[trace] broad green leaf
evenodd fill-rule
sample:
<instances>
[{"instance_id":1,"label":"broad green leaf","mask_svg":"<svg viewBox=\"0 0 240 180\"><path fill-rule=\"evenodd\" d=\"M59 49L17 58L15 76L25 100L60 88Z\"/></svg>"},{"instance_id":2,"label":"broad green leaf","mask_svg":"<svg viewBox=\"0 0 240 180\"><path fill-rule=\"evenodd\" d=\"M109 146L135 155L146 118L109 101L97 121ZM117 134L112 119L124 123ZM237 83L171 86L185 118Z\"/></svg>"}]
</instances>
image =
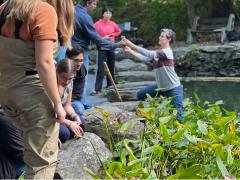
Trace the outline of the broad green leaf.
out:
<instances>
[{"instance_id":1,"label":"broad green leaf","mask_svg":"<svg viewBox=\"0 0 240 180\"><path fill-rule=\"evenodd\" d=\"M160 117L159 119L159 122L165 124L169 122L172 118L172 116L168 116L164 117Z\"/></svg>"},{"instance_id":2,"label":"broad green leaf","mask_svg":"<svg viewBox=\"0 0 240 180\"><path fill-rule=\"evenodd\" d=\"M227 163L230 165L232 165L234 160L232 156L232 153L230 148L228 146L227 151Z\"/></svg>"},{"instance_id":3,"label":"broad green leaf","mask_svg":"<svg viewBox=\"0 0 240 180\"><path fill-rule=\"evenodd\" d=\"M221 157L219 156L217 156L216 159L217 165L222 175L222 176L226 176L227 175L228 177L229 173L222 161Z\"/></svg>"},{"instance_id":4,"label":"broad green leaf","mask_svg":"<svg viewBox=\"0 0 240 180\"><path fill-rule=\"evenodd\" d=\"M229 132L223 137L223 141L226 143L231 143L232 141L235 137L235 133L233 132Z\"/></svg>"},{"instance_id":5,"label":"broad green leaf","mask_svg":"<svg viewBox=\"0 0 240 180\"><path fill-rule=\"evenodd\" d=\"M123 165L121 162L119 162L113 161L115 162L111 162L108 168L109 175L110 174L115 174L113 173L122 169Z\"/></svg>"},{"instance_id":6,"label":"broad green leaf","mask_svg":"<svg viewBox=\"0 0 240 180\"><path fill-rule=\"evenodd\" d=\"M133 177L139 177L142 173L142 169L140 168L141 169L137 169L126 172L126 177L130 177L128 178Z\"/></svg>"},{"instance_id":7,"label":"broad green leaf","mask_svg":"<svg viewBox=\"0 0 240 180\"><path fill-rule=\"evenodd\" d=\"M127 165L130 166L138 164L142 162L144 162L150 157L145 157L140 159L136 159L134 160L129 162Z\"/></svg>"},{"instance_id":8,"label":"broad green leaf","mask_svg":"<svg viewBox=\"0 0 240 180\"><path fill-rule=\"evenodd\" d=\"M127 161L126 159L126 155L125 151L126 153L125 149L122 149L120 153L120 159L123 165L126 165Z\"/></svg>"},{"instance_id":9,"label":"broad green leaf","mask_svg":"<svg viewBox=\"0 0 240 180\"><path fill-rule=\"evenodd\" d=\"M223 105L224 104L223 100L218 100L220 101L216 101L215 104L216 105Z\"/></svg>"},{"instance_id":10,"label":"broad green leaf","mask_svg":"<svg viewBox=\"0 0 240 180\"><path fill-rule=\"evenodd\" d=\"M142 154L145 156L146 155L151 154L154 147L155 146L150 146L152 147L149 147L143 150Z\"/></svg>"},{"instance_id":11,"label":"broad green leaf","mask_svg":"<svg viewBox=\"0 0 240 180\"><path fill-rule=\"evenodd\" d=\"M154 155L159 156L161 156L163 154L164 150L160 145L156 145L153 149L153 151Z\"/></svg>"},{"instance_id":12,"label":"broad green leaf","mask_svg":"<svg viewBox=\"0 0 240 180\"><path fill-rule=\"evenodd\" d=\"M83 167L83 169L95 179L98 180L100 180L100 177L99 177L90 169L86 167Z\"/></svg>"},{"instance_id":13,"label":"broad green leaf","mask_svg":"<svg viewBox=\"0 0 240 180\"><path fill-rule=\"evenodd\" d=\"M133 153L133 152L129 146L128 145L127 141L125 139L124 141L124 145L125 147L128 152L129 156L129 160L132 161L136 159L136 158Z\"/></svg>"},{"instance_id":14,"label":"broad green leaf","mask_svg":"<svg viewBox=\"0 0 240 180\"><path fill-rule=\"evenodd\" d=\"M167 128L166 127L164 124L161 124L160 127L163 139L163 140L169 142L167 141L171 141L170 140Z\"/></svg>"},{"instance_id":15,"label":"broad green leaf","mask_svg":"<svg viewBox=\"0 0 240 180\"><path fill-rule=\"evenodd\" d=\"M194 135L192 136L187 133L184 133L184 135L190 143L195 144L197 144L197 139Z\"/></svg>"},{"instance_id":16,"label":"broad green leaf","mask_svg":"<svg viewBox=\"0 0 240 180\"><path fill-rule=\"evenodd\" d=\"M120 131L122 133L124 133L130 130L136 125L137 121L133 120L130 120L128 121L121 126Z\"/></svg>"},{"instance_id":17,"label":"broad green leaf","mask_svg":"<svg viewBox=\"0 0 240 180\"><path fill-rule=\"evenodd\" d=\"M183 135L185 131L185 129L179 129L174 135L173 133L172 140L176 140L176 141L180 139Z\"/></svg>"},{"instance_id":18,"label":"broad green leaf","mask_svg":"<svg viewBox=\"0 0 240 180\"><path fill-rule=\"evenodd\" d=\"M206 135L208 134L207 126L208 125L201 122L203 121L198 120L197 123L199 131L203 134Z\"/></svg>"},{"instance_id":19,"label":"broad green leaf","mask_svg":"<svg viewBox=\"0 0 240 180\"><path fill-rule=\"evenodd\" d=\"M200 179L201 177L201 176L197 174L201 174L203 172L203 168L199 165L195 165L183 170L182 168L181 171L177 171L179 172L167 178L168 179Z\"/></svg>"},{"instance_id":20,"label":"broad green leaf","mask_svg":"<svg viewBox=\"0 0 240 180\"><path fill-rule=\"evenodd\" d=\"M222 140L222 139L214 133L212 132L211 131L208 135L208 137L212 140L214 140L218 142L219 144Z\"/></svg>"}]
</instances>

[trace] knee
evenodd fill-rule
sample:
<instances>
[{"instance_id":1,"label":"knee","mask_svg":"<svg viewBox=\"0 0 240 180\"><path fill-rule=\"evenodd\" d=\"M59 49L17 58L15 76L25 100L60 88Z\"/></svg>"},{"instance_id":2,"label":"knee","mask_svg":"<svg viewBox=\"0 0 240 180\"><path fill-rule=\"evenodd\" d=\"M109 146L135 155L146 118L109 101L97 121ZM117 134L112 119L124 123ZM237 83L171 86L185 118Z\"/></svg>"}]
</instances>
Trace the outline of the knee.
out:
<instances>
[{"instance_id":1,"label":"knee","mask_svg":"<svg viewBox=\"0 0 240 180\"><path fill-rule=\"evenodd\" d=\"M143 91L139 90L138 92L137 90L137 95L136 99L138 100L142 100L142 101L146 99L146 95Z\"/></svg>"},{"instance_id":2,"label":"knee","mask_svg":"<svg viewBox=\"0 0 240 180\"><path fill-rule=\"evenodd\" d=\"M71 136L70 131L67 127L68 126L62 125L60 125L59 136L59 138L61 142L62 143L66 142L69 138L70 140L70 134Z\"/></svg>"}]
</instances>

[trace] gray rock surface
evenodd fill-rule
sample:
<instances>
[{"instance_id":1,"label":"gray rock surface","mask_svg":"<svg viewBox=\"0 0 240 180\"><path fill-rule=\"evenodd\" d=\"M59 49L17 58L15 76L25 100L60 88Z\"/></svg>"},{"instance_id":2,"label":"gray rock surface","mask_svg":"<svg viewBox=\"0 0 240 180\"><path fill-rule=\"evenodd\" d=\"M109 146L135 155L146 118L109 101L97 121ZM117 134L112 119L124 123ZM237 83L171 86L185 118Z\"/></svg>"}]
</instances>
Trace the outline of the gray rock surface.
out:
<instances>
[{"instance_id":1,"label":"gray rock surface","mask_svg":"<svg viewBox=\"0 0 240 180\"><path fill-rule=\"evenodd\" d=\"M60 162L57 168L56 172L64 179L94 179L82 168L86 167L92 170L94 173L99 174L101 170L102 167L100 162L90 142L91 141L97 152L103 164L104 163L105 163L107 159L111 159L112 158L112 154L105 145L101 138L96 135L92 133L88 133L86 132L83 137L85 138L76 139L68 141L64 144L63 145L59 152L59 158Z\"/></svg>"},{"instance_id":2,"label":"gray rock surface","mask_svg":"<svg viewBox=\"0 0 240 180\"><path fill-rule=\"evenodd\" d=\"M129 112L112 105L111 103L108 104L104 104L96 107L99 109L99 108L103 111L110 113L108 118L105 117L95 109L94 108L84 111L84 115L86 119L87 125L86 131L94 133L101 137L103 141L107 143L108 136L106 134L106 125L110 126L109 127L109 131L114 142L117 142L125 137L129 138L130 139L134 139L139 136L140 132L143 128L143 124L138 121L137 122L133 128L129 131L125 132L121 132L119 128L119 125L123 124L129 121L136 121L137 117L134 112Z\"/></svg>"},{"instance_id":3,"label":"gray rock surface","mask_svg":"<svg viewBox=\"0 0 240 180\"><path fill-rule=\"evenodd\" d=\"M124 71L122 72L118 72L117 77L116 77L118 81L125 80L123 81L131 82L148 81L154 81L155 79L155 72L153 71Z\"/></svg>"},{"instance_id":4,"label":"gray rock surface","mask_svg":"<svg viewBox=\"0 0 240 180\"><path fill-rule=\"evenodd\" d=\"M155 83L155 81L144 81L140 82L141 81L137 82L128 82L124 84L118 84L117 87L118 90L120 95L121 95L123 101L135 101L136 99L136 95L138 90L142 89L142 88L151 84ZM106 96L110 102L117 102L119 101L116 94L116 93L112 86L106 93Z\"/></svg>"},{"instance_id":5,"label":"gray rock surface","mask_svg":"<svg viewBox=\"0 0 240 180\"><path fill-rule=\"evenodd\" d=\"M130 71L128 70L135 71L147 71L151 68L147 66L149 65L147 65L143 63L137 63L130 59L123 59L122 61L118 62L116 62L116 70L117 72L126 71Z\"/></svg>"}]
</instances>

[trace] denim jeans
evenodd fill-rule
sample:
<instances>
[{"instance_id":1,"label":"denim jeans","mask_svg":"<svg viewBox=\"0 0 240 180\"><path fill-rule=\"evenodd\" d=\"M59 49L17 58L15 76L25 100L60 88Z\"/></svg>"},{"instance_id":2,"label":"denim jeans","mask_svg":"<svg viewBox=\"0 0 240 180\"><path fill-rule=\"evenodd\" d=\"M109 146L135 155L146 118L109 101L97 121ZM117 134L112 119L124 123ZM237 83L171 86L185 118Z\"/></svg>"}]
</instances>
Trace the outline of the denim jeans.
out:
<instances>
[{"instance_id":1,"label":"denim jeans","mask_svg":"<svg viewBox=\"0 0 240 180\"><path fill-rule=\"evenodd\" d=\"M84 88L81 100L82 103L85 103L86 98L87 84L88 75L89 63L89 51L87 50L83 50L84 52L84 62L83 60L84 65L86 68L87 72L85 78Z\"/></svg>"},{"instance_id":2,"label":"denim jeans","mask_svg":"<svg viewBox=\"0 0 240 180\"><path fill-rule=\"evenodd\" d=\"M151 85L150 85L144 88L139 90L137 93L137 100L145 100L147 96L145 95L148 94L153 97L157 95L159 96L161 95L165 97L174 97L172 101L172 103L177 110L178 112L177 116L177 120L179 120L183 119L183 111L182 107L183 95L183 86L181 85L172 89L171 89L167 91L161 92L162 91L158 92L155 90L159 88L158 87L156 83Z\"/></svg>"},{"instance_id":3,"label":"denim jeans","mask_svg":"<svg viewBox=\"0 0 240 180\"><path fill-rule=\"evenodd\" d=\"M71 103L73 108L75 111L79 116L82 115L85 109L83 103L81 101L73 99Z\"/></svg>"},{"instance_id":4,"label":"denim jeans","mask_svg":"<svg viewBox=\"0 0 240 180\"><path fill-rule=\"evenodd\" d=\"M59 50L56 57L55 58L55 59L57 63L57 64L62 60L65 58L66 51L66 47L64 46L60 46Z\"/></svg>"}]
</instances>

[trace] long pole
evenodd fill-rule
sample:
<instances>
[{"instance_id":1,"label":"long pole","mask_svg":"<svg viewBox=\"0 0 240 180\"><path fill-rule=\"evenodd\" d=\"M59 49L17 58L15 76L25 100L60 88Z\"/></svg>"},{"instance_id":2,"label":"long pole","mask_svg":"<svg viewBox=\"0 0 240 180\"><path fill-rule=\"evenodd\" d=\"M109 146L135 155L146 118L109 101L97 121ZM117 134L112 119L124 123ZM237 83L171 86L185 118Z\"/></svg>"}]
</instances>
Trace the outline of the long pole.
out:
<instances>
[{"instance_id":1,"label":"long pole","mask_svg":"<svg viewBox=\"0 0 240 180\"><path fill-rule=\"evenodd\" d=\"M110 71L106 62L104 62L104 67L111 82L114 88L118 98L121 103L122 101L122 99L120 94L118 90L117 89L116 85L113 79Z\"/></svg>"}]
</instances>

